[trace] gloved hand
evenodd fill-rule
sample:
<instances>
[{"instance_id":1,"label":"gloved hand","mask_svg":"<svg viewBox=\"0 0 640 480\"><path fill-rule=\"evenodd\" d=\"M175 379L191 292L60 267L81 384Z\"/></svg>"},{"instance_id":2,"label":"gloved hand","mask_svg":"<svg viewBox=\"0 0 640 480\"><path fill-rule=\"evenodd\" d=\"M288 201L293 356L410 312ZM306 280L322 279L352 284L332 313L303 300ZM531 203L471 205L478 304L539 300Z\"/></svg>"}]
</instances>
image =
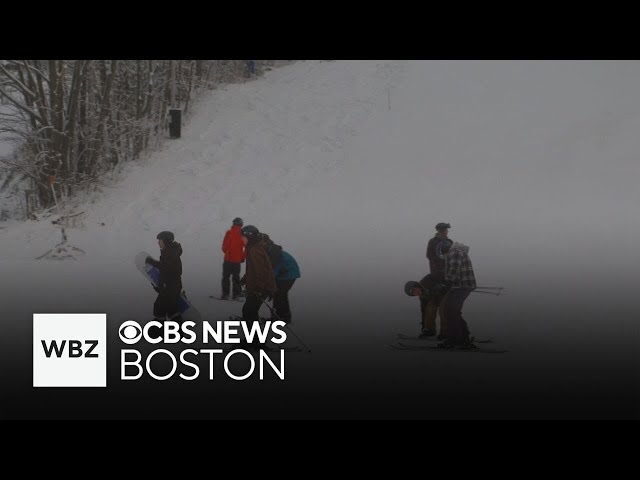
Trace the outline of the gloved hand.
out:
<instances>
[{"instance_id":1,"label":"gloved hand","mask_svg":"<svg viewBox=\"0 0 640 480\"><path fill-rule=\"evenodd\" d=\"M153 260L151 256L147 256L145 260L145 264L150 264L152 260Z\"/></svg>"},{"instance_id":2,"label":"gloved hand","mask_svg":"<svg viewBox=\"0 0 640 480\"><path fill-rule=\"evenodd\" d=\"M246 275L244 275L240 280L239 282L241 286L244 286L246 283Z\"/></svg>"}]
</instances>

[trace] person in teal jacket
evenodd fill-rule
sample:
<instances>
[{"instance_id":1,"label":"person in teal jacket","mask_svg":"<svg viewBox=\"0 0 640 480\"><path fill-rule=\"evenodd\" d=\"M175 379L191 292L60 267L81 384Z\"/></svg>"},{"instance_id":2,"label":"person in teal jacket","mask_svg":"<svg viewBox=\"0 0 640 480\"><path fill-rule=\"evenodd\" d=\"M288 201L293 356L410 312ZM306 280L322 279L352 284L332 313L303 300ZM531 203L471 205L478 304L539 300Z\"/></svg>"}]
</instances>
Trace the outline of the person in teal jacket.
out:
<instances>
[{"instance_id":1,"label":"person in teal jacket","mask_svg":"<svg viewBox=\"0 0 640 480\"><path fill-rule=\"evenodd\" d=\"M273 305L276 315L287 324L291 322L292 318L288 295L296 279L301 277L300 268L294 257L282 249L281 259L273 268L277 289L273 299ZM277 320L277 318L272 318L272 320Z\"/></svg>"}]
</instances>

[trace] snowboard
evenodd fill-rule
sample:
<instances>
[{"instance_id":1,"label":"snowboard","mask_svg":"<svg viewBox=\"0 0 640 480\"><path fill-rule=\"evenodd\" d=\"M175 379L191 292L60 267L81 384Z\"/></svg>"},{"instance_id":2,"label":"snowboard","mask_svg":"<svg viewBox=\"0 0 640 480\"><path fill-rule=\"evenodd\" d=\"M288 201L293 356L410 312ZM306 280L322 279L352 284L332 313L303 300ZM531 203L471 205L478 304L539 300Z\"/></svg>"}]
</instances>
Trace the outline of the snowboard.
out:
<instances>
[{"instance_id":1,"label":"snowboard","mask_svg":"<svg viewBox=\"0 0 640 480\"><path fill-rule=\"evenodd\" d=\"M158 287L160 275L160 271L155 267L150 264L145 263L145 259L150 255L145 252L141 252L134 257L134 262L137 268L154 287ZM196 322L201 322L202 318L200 313L191 303L187 298L183 289L178 301L178 308L182 316L183 320L190 320Z\"/></svg>"}]
</instances>

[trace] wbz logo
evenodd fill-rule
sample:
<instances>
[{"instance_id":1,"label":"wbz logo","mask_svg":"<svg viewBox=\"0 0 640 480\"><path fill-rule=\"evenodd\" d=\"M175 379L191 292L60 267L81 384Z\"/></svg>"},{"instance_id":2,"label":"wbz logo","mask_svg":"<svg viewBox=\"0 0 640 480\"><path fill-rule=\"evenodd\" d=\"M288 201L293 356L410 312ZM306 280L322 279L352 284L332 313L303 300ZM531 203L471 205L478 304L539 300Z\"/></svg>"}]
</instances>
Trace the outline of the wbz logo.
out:
<instances>
[{"instance_id":1,"label":"wbz logo","mask_svg":"<svg viewBox=\"0 0 640 480\"><path fill-rule=\"evenodd\" d=\"M64 355L65 348L65 344L67 344L67 340L62 340L60 345L53 339L48 347L45 340L41 340L41 342L47 358L50 358L54 351L56 356L59 358ZM83 352L82 348L83 342L76 340L68 340L68 356L72 358L83 357ZM87 340L83 343L91 346L84 354L84 357L91 358L97 358L99 357L97 353L91 353L98 344L98 340Z\"/></svg>"},{"instance_id":2,"label":"wbz logo","mask_svg":"<svg viewBox=\"0 0 640 480\"><path fill-rule=\"evenodd\" d=\"M33 387L106 387L106 314L34 314L33 329Z\"/></svg>"}]
</instances>

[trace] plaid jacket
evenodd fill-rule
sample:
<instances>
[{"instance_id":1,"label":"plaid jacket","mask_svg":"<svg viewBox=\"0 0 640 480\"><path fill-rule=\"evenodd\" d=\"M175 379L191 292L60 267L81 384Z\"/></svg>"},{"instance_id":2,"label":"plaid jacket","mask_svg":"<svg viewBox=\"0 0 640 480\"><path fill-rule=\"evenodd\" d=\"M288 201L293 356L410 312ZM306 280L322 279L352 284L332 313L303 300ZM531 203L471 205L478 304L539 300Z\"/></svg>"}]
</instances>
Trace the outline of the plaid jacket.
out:
<instances>
[{"instance_id":1,"label":"plaid jacket","mask_svg":"<svg viewBox=\"0 0 640 480\"><path fill-rule=\"evenodd\" d=\"M476 282L471 262L468 255L469 247L455 241L449 252L445 257L445 280L452 283L452 288L472 289L476 289Z\"/></svg>"}]
</instances>

